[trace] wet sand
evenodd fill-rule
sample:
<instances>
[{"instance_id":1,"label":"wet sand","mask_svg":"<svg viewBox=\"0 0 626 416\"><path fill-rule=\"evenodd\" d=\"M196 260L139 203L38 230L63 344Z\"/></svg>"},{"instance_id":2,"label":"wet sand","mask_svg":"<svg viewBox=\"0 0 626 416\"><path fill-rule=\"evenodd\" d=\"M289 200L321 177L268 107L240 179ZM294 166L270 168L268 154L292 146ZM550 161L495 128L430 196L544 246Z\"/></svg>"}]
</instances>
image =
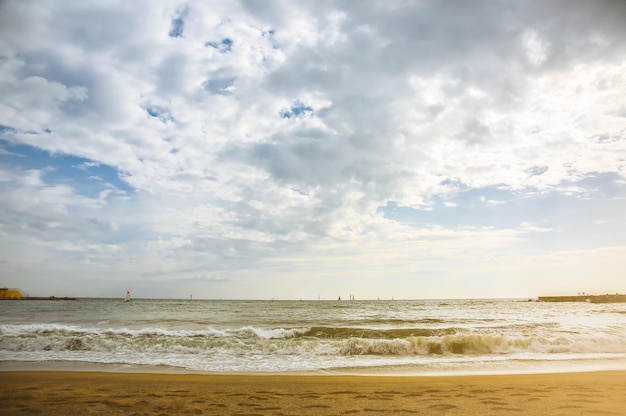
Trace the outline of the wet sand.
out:
<instances>
[{"instance_id":1,"label":"wet sand","mask_svg":"<svg viewBox=\"0 0 626 416\"><path fill-rule=\"evenodd\" d=\"M352 415L366 414L383 415L391 414L424 415L626 415L626 371L552 374L429 377L259 375L215 375L39 371L1 371L0 376L0 415L83 415L87 414L114 415Z\"/></svg>"}]
</instances>

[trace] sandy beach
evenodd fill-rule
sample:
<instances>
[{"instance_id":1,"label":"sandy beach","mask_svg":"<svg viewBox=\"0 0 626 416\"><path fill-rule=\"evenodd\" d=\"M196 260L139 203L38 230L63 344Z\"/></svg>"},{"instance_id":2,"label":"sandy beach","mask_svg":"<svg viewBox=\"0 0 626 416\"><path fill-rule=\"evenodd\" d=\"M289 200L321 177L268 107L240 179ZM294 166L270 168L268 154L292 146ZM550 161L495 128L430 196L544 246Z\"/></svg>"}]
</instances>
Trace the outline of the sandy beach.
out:
<instances>
[{"instance_id":1,"label":"sandy beach","mask_svg":"<svg viewBox=\"0 0 626 416\"><path fill-rule=\"evenodd\" d=\"M339 415L365 414L474 415L626 415L626 371L552 374L427 377L252 375L215 375L39 371L0 371L0 397L3 415L45 414L50 415L118 414L125 415Z\"/></svg>"}]
</instances>

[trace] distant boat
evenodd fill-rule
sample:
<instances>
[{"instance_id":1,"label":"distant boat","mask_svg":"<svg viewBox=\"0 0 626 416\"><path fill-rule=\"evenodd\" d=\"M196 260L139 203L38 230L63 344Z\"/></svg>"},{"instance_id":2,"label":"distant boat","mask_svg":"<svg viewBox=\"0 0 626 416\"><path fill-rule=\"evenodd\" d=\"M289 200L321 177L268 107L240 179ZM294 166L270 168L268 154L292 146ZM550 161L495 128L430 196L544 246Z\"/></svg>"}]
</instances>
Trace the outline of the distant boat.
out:
<instances>
[{"instance_id":1,"label":"distant boat","mask_svg":"<svg viewBox=\"0 0 626 416\"><path fill-rule=\"evenodd\" d=\"M126 293L125 299L124 300L125 302L129 302L131 299L131 295L129 289Z\"/></svg>"}]
</instances>

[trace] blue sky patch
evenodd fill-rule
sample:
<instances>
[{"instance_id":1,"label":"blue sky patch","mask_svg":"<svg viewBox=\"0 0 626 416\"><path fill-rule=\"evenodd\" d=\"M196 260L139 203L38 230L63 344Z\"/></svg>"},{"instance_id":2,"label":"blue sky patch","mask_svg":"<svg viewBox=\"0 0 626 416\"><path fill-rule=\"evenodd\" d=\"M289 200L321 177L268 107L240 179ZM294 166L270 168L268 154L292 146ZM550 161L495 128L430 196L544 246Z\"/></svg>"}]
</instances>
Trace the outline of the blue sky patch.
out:
<instances>
[{"instance_id":1,"label":"blue sky patch","mask_svg":"<svg viewBox=\"0 0 626 416\"><path fill-rule=\"evenodd\" d=\"M149 116L153 117L158 119L164 123L176 121L169 110L169 109L157 106L146 106L145 109Z\"/></svg>"},{"instance_id":2,"label":"blue sky patch","mask_svg":"<svg viewBox=\"0 0 626 416\"><path fill-rule=\"evenodd\" d=\"M188 9L186 8L180 12L172 21L172 25L169 34L170 37L182 37L184 29L184 19L188 13Z\"/></svg>"},{"instance_id":3,"label":"blue sky patch","mask_svg":"<svg viewBox=\"0 0 626 416\"><path fill-rule=\"evenodd\" d=\"M575 186L585 192L571 194L555 191L547 193L536 192L531 189L526 193L504 189L498 186L463 190L453 197L435 196L430 199L431 205L424 209L402 206L395 201L390 201L377 209L387 218L418 228L426 228L436 225L451 229L494 227L498 229L517 229L523 224L531 224L535 226L555 230L552 239L542 238L539 243L554 249L568 249L578 247L584 244L590 247L608 238L614 244L618 244L622 236L615 230L623 228L623 221L615 222L615 218L621 218L624 207L623 198L610 198L611 195L623 195L626 187L615 173L604 173L589 176L576 182L562 184L565 190L569 186ZM578 238L571 238L575 234Z\"/></svg>"},{"instance_id":4,"label":"blue sky patch","mask_svg":"<svg viewBox=\"0 0 626 416\"><path fill-rule=\"evenodd\" d=\"M8 133L15 133L16 131L17 130L12 127L3 125L0 125L0 135Z\"/></svg>"},{"instance_id":5,"label":"blue sky patch","mask_svg":"<svg viewBox=\"0 0 626 416\"><path fill-rule=\"evenodd\" d=\"M59 153L52 154L47 151L32 146L21 144L13 144L0 139L0 163L10 166L27 170L31 169L44 170L43 180L52 185L57 184L64 184L74 187L80 194L90 197L97 197L100 192L107 189L114 189L131 194L134 189L120 178L120 172L114 167L81 157Z\"/></svg>"},{"instance_id":6,"label":"blue sky patch","mask_svg":"<svg viewBox=\"0 0 626 416\"><path fill-rule=\"evenodd\" d=\"M483 188L463 191L452 197L435 196L431 198L431 206L422 209L398 205L396 201L390 201L384 206L380 207L379 211L387 218L414 226L418 228L427 227L437 224L452 229L466 227L497 227L501 228L516 227L521 223L530 221L525 218L523 209L515 215L510 214L514 207L511 206L512 201L520 202L509 191L492 188ZM504 211L508 215L503 215Z\"/></svg>"},{"instance_id":7,"label":"blue sky patch","mask_svg":"<svg viewBox=\"0 0 626 416\"><path fill-rule=\"evenodd\" d=\"M298 100L296 100L290 109L281 111L280 116L285 119L289 119L293 117L304 116L308 116L310 117L314 115L314 111L313 108L305 104Z\"/></svg>"},{"instance_id":8,"label":"blue sky patch","mask_svg":"<svg viewBox=\"0 0 626 416\"><path fill-rule=\"evenodd\" d=\"M231 51L232 50L233 42L232 40L228 38L224 38L219 42L206 42L205 45L207 47L211 47L216 49L221 53L227 53Z\"/></svg>"}]
</instances>

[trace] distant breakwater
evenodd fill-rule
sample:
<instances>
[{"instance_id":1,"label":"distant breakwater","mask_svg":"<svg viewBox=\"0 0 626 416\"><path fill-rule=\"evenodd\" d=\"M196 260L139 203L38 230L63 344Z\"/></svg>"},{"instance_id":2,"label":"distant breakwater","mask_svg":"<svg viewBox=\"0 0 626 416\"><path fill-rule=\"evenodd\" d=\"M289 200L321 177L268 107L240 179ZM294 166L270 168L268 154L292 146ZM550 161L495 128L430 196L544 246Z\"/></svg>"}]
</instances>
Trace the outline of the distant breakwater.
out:
<instances>
[{"instance_id":1,"label":"distant breakwater","mask_svg":"<svg viewBox=\"0 0 626 416\"><path fill-rule=\"evenodd\" d=\"M578 302L601 303L626 303L626 294L608 294L604 295L588 295L566 296L539 296L538 299L539 302Z\"/></svg>"}]
</instances>

